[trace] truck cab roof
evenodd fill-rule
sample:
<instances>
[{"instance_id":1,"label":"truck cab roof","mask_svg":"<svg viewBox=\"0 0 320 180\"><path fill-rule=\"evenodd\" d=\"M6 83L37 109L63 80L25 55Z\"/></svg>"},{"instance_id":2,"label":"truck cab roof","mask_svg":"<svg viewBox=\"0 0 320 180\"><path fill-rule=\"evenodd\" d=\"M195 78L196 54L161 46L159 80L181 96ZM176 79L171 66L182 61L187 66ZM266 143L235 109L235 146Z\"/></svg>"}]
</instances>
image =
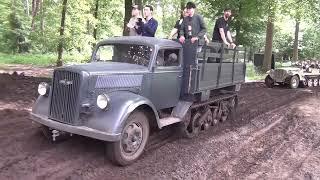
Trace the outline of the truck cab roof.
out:
<instances>
[{"instance_id":1,"label":"truck cab roof","mask_svg":"<svg viewBox=\"0 0 320 180\"><path fill-rule=\"evenodd\" d=\"M169 48L182 48L182 45L179 43L175 41L167 39L163 39L152 37L134 36L122 36L120 37L112 37L102 41L98 43L98 46L108 44L133 44L144 45L154 47L156 46L160 48L164 47Z\"/></svg>"}]
</instances>

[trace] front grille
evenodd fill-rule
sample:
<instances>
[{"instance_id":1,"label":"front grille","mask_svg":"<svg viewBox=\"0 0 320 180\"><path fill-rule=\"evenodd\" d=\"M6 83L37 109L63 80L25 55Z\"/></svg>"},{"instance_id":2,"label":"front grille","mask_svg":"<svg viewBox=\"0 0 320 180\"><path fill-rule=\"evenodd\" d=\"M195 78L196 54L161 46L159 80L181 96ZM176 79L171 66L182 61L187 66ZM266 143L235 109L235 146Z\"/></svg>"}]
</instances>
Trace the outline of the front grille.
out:
<instances>
[{"instance_id":1,"label":"front grille","mask_svg":"<svg viewBox=\"0 0 320 180\"><path fill-rule=\"evenodd\" d=\"M50 114L49 118L65 123L70 124L75 124L79 114L78 112L79 102L80 80L80 74L72 72L61 70L54 71L54 76L52 90L52 94L50 108Z\"/></svg>"},{"instance_id":2,"label":"front grille","mask_svg":"<svg viewBox=\"0 0 320 180\"><path fill-rule=\"evenodd\" d=\"M284 80L287 74L285 70L279 69L277 70L276 70L274 75L274 79L279 80L279 81Z\"/></svg>"}]
</instances>

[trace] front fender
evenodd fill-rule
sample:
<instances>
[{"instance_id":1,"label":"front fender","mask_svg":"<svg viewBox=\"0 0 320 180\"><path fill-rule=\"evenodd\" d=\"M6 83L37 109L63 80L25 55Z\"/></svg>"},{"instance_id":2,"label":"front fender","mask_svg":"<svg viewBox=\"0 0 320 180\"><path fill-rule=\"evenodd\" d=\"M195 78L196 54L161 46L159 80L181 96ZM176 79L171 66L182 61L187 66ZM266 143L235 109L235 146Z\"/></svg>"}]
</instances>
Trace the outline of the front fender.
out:
<instances>
[{"instance_id":1,"label":"front fender","mask_svg":"<svg viewBox=\"0 0 320 180\"><path fill-rule=\"evenodd\" d=\"M88 127L102 131L113 134L121 134L122 130L124 127L126 120L131 113L137 108L142 105L147 105L152 109L157 121L159 120L159 116L154 106L151 101L144 97L134 93L126 91L118 91L116 92L108 93L109 99L110 99L109 104L107 110L103 110L96 108L90 117L89 116L85 123Z\"/></svg>"},{"instance_id":2,"label":"front fender","mask_svg":"<svg viewBox=\"0 0 320 180\"><path fill-rule=\"evenodd\" d=\"M47 97L39 95L39 96L36 101L33 105L32 109L32 113L37 114L44 116L48 116L49 114L50 97Z\"/></svg>"}]
</instances>

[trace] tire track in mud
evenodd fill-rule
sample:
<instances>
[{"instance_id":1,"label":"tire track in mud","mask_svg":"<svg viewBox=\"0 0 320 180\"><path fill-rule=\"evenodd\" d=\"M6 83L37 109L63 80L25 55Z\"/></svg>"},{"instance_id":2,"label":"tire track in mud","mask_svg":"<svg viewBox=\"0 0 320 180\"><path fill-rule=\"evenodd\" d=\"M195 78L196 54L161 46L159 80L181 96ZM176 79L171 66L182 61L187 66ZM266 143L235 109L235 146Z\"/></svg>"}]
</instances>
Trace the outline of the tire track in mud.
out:
<instances>
[{"instance_id":1,"label":"tire track in mud","mask_svg":"<svg viewBox=\"0 0 320 180\"><path fill-rule=\"evenodd\" d=\"M197 153L195 164L198 166L191 165L187 168L188 170L185 174L192 174L193 171L200 171L200 176L196 177L192 176L183 176L178 178L180 179L189 178L193 179L194 178L206 179L210 177L212 178L219 179L223 177L216 177L212 174L206 172L211 169L216 169L219 167L225 167L228 163L239 155L241 151L245 150L250 144L256 138L262 135L272 128L279 124L283 120L277 116L274 116L271 121L262 125L255 125L254 122L250 123L249 127L244 128L240 128L239 132L232 131L227 133L230 135L225 138L219 139L214 139L210 142L206 141L202 146L205 152ZM212 153L216 155L207 159L202 155L206 153ZM219 147L213 153L211 147ZM214 172L214 174L220 174L222 170ZM222 151L219 151L220 148L226 150Z\"/></svg>"},{"instance_id":2,"label":"tire track in mud","mask_svg":"<svg viewBox=\"0 0 320 180\"><path fill-rule=\"evenodd\" d=\"M305 146L319 144L319 139L320 133L318 133L318 138L313 138L305 137L305 134L311 133L304 127L319 127L320 124L316 125L312 123L305 121L300 122L301 117L295 115L295 109L289 111L285 116L284 114L285 119L271 131L267 132L259 139L255 139L253 145L246 147L247 151L236 153L230 159L226 159L227 168L221 170L224 174L215 178L235 178L234 174L245 179L273 179L278 178L282 179L293 178L289 176L273 176L275 175L285 175L287 170L289 175L294 173L294 171L290 169L295 169L301 165L310 152L310 147ZM290 159L290 154L299 154L298 156L288 160L288 156ZM211 173L211 177L218 173L220 171L216 169ZM291 165L283 171L278 171L273 169L285 169L287 164ZM303 144L303 148L296 148L299 144ZM268 176L268 172L273 172L273 175ZM305 141L310 141L307 143L303 142ZM298 178L299 179L304 178L302 177ZM259 168L264 170L259 170Z\"/></svg>"}]
</instances>

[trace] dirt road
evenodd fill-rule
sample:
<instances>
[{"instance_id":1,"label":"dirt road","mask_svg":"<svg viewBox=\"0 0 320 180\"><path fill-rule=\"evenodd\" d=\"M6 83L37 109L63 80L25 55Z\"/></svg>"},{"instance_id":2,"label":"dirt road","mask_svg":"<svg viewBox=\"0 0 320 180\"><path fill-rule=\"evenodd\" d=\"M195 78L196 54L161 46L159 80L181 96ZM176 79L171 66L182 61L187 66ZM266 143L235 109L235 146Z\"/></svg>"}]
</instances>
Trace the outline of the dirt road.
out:
<instances>
[{"instance_id":1,"label":"dirt road","mask_svg":"<svg viewBox=\"0 0 320 180\"><path fill-rule=\"evenodd\" d=\"M180 139L173 135L172 129L168 128L153 135L146 151L141 159L136 163L127 167L115 167L109 161L104 159L104 143L100 141L78 136L74 136L67 140L56 144L49 142L40 132L37 125L32 124L27 118L31 107L37 95L36 89L39 82L49 80L44 78L37 78L0 74L0 179L116 179L260 179L320 179L320 88L302 89L293 90L284 88L266 89L262 83L245 84L240 93L239 106L237 117L237 122L228 122L218 125L209 131L192 140Z\"/></svg>"}]
</instances>

